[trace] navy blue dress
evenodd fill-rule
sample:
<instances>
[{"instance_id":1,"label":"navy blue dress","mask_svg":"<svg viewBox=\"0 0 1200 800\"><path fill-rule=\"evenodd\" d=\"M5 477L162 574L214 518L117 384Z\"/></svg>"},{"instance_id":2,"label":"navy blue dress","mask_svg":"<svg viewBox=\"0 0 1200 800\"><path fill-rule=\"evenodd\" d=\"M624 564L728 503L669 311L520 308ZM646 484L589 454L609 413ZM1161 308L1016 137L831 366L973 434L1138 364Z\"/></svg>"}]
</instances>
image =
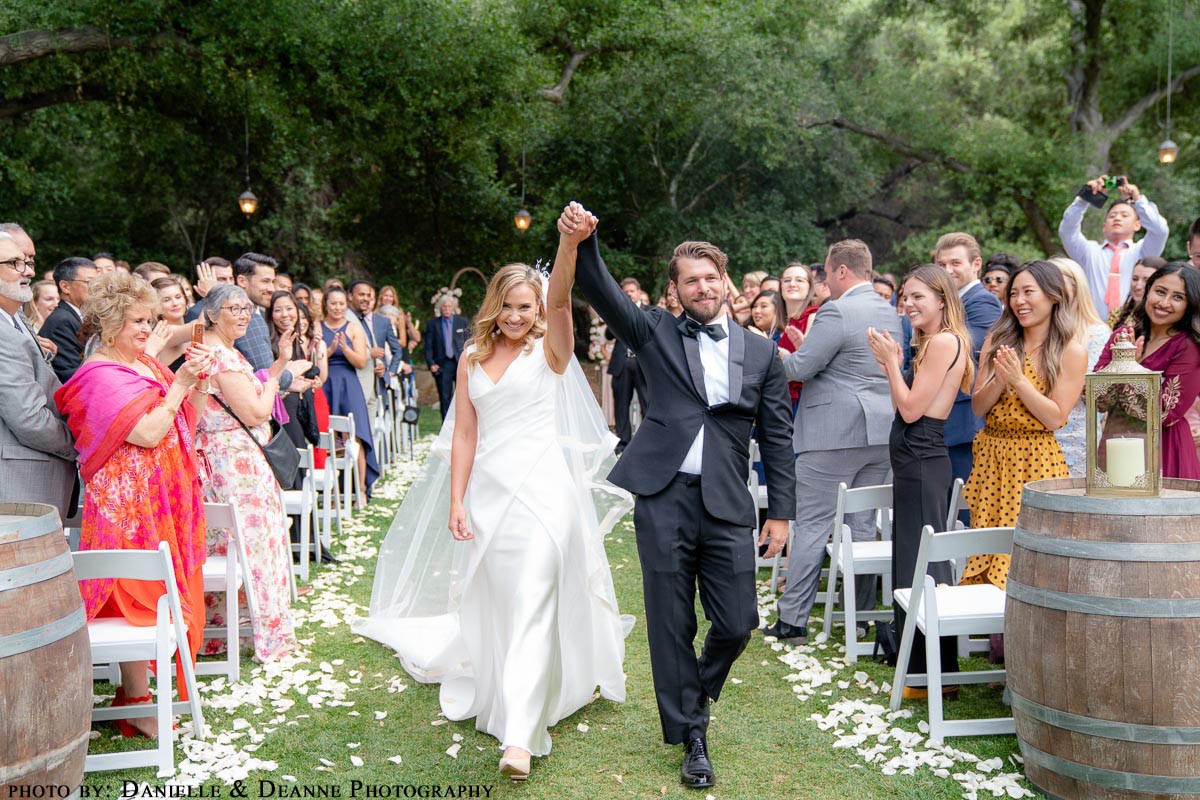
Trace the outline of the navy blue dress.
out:
<instances>
[{"instance_id":1,"label":"navy blue dress","mask_svg":"<svg viewBox=\"0 0 1200 800\"><path fill-rule=\"evenodd\" d=\"M324 388L332 415L343 416L354 413L356 436L365 448L366 471L365 482L369 493L370 487L380 475L374 448L371 430L372 422L356 369L345 357L341 350L334 351L330 349L328 359L328 373ZM322 321L322 334L327 347L331 347L335 334L346 330L348 322L336 330L332 330Z\"/></svg>"}]
</instances>

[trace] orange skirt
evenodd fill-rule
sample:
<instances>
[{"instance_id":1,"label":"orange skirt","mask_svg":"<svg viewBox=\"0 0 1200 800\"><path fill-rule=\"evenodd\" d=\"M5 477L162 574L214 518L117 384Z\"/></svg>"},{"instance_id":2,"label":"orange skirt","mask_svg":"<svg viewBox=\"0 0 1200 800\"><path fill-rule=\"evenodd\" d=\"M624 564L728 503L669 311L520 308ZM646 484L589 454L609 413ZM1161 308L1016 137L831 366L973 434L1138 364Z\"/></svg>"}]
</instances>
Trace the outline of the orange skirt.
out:
<instances>
[{"instance_id":1,"label":"orange skirt","mask_svg":"<svg viewBox=\"0 0 1200 800\"><path fill-rule=\"evenodd\" d=\"M108 599L96 614L96 618L111 617L123 618L133 625L146 627L155 626L157 617L157 603L165 591L161 582L119 579L115 583ZM193 665L204 638L205 614L202 568L198 567L186 581L186 596L180 598L187 628L187 655ZM180 699L187 700L186 684L181 660L177 660L176 684ZM151 670L156 668L155 662L151 661Z\"/></svg>"}]
</instances>

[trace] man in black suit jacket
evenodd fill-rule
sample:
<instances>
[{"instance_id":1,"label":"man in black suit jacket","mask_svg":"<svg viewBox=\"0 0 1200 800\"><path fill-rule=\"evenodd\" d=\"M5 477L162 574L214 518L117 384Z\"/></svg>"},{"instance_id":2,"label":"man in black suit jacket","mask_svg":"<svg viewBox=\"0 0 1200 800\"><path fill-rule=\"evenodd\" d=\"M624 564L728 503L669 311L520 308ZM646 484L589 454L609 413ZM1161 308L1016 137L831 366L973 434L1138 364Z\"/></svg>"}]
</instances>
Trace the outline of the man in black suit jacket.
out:
<instances>
[{"instance_id":1,"label":"man in black suit jacket","mask_svg":"<svg viewBox=\"0 0 1200 800\"><path fill-rule=\"evenodd\" d=\"M82 322L81 308L88 298L88 285L99 274L94 264L89 258L71 257L60 262L54 269L54 278L60 297L60 302L43 323L39 335L54 342L57 348L51 366L59 379L64 385L81 365L83 346L78 337Z\"/></svg>"},{"instance_id":2,"label":"man in black suit jacket","mask_svg":"<svg viewBox=\"0 0 1200 800\"><path fill-rule=\"evenodd\" d=\"M630 418L630 408L635 390L638 398L643 419L649 411L645 378L639 366L636 354L616 337L611 330L606 330L606 337L614 341L612 353L607 371L612 377L613 402L616 434L619 440L616 450L617 455L622 453L632 437L632 428ZM628 277L621 282L621 289L637 305L641 307L639 300L641 289L639 282L634 278Z\"/></svg>"},{"instance_id":3,"label":"man in black suit jacket","mask_svg":"<svg viewBox=\"0 0 1200 800\"><path fill-rule=\"evenodd\" d=\"M573 202L558 221L564 238L578 242L577 280L580 290L621 342L637 353L653 399L649 414L607 479L636 495L635 528L643 577L647 627L654 682L664 742L684 745L682 783L693 788L712 786L715 780L706 742L709 701L717 699L731 667L745 647L758 622L755 583L757 508L747 489L750 432L756 425L769 496L768 520L758 543L770 540L769 555L782 549L795 508L790 401L781 363L771 340L750 335L724 315L727 256L708 242L685 242L677 247L669 265L670 278L685 312L679 319L659 307L640 310L613 280L600 256L594 230L597 219ZM693 651L697 624L694 608L696 585L710 626L699 660Z\"/></svg>"},{"instance_id":4,"label":"man in black suit jacket","mask_svg":"<svg viewBox=\"0 0 1200 800\"><path fill-rule=\"evenodd\" d=\"M439 306L440 316L428 321L424 333L424 349L426 362L435 379L439 398L441 417L445 419L453 398L459 358L464 350L470 331L467 319L455 313L457 303L453 297L444 297Z\"/></svg>"}]
</instances>

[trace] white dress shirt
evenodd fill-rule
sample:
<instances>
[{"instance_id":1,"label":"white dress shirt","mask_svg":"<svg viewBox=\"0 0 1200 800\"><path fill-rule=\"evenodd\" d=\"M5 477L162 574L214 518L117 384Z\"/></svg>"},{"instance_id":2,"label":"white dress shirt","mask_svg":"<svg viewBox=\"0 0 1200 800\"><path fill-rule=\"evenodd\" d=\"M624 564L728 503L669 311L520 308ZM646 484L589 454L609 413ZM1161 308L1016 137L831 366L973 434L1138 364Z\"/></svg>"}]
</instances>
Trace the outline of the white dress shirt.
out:
<instances>
[{"instance_id":1,"label":"white dress shirt","mask_svg":"<svg viewBox=\"0 0 1200 800\"><path fill-rule=\"evenodd\" d=\"M958 292L960 299L964 297L966 293L972 289L975 286L981 284L980 280L977 278L970 282L959 289Z\"/></svg>"},{"instance_id":2,"label":"white dress shirt","mask_svg":"<svg viewBox=\"0 0 1200 800\"><path fill-rule=\"evenodd\" d=\"M728 334L718 342L702 330L697 333L697 338L704 380L704 387L709 408L730 401L729 392L729 342L727 316L722 313L708 324L718 325ZM702 471L702 465L704 442L704 426L702 425L679 468L680 472L699 475Z\"/></svg>"},{"instance_id":3,"label":"white dress shirt","mask_svg":"<svg viewBox=\"0 0 1200 800\"><path fill-rule=\"evenodd\" d=\"M1064 213L1059 229L1059 234L1067 254L1083 268L1097 311L1102 319L1112 310L1104 303L1113 253L1112 246L1107 243L1087 240L1081 232L1082 220L1090 204L1077 197ZM1151 201L1142 195L1133 204L1146 235L1138 241L1129 240L1120 257L1119 266L1120 297L1123 301L1129 294L1133 266L1144 257L1161 255L1168 239L1169 231L1168 224Z\"/></svg>"}]
</instances>

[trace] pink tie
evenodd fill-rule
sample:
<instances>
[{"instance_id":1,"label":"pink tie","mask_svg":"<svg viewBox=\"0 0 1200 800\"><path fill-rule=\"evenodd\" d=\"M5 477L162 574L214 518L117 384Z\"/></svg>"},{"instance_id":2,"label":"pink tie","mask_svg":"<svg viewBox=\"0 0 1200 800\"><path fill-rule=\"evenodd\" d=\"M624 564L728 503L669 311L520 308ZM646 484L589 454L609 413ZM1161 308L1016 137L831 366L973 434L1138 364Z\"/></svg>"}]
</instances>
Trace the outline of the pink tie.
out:
<instances>
[{"instance_id":1,"label":"pink tie","mask_svg":"<svg viewBox=\"0 0 1200 800\"><path fill-rule=\"evenodd\" d=\"M1121 303L1120 280L1120 263L1123 248L1127 247L1127 243L1122 243L1115 246L1109 245L1113 250L1105 296L1105 303L1109 310L1117 308Z\"/></svg>"}]
</instances>

